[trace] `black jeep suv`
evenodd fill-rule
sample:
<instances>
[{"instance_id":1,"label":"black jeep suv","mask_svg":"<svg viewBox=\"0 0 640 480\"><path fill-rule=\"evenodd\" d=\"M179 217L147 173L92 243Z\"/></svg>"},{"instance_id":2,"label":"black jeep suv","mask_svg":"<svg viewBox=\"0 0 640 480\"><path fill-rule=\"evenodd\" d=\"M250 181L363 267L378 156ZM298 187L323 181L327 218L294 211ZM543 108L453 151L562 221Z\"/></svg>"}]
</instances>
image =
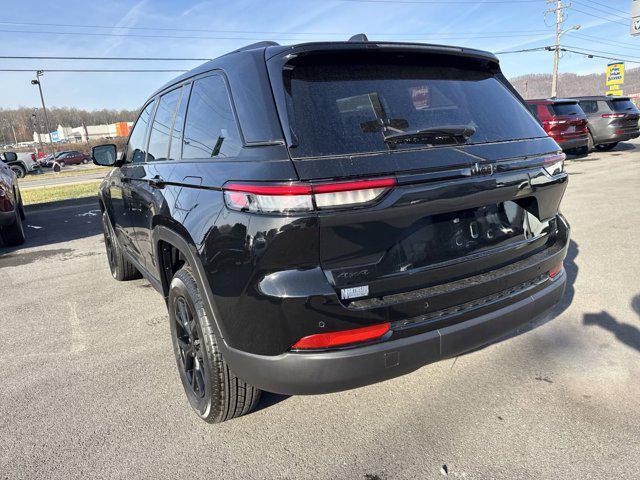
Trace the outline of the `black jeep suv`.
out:
<instances>
[{"instance_id":1,"label":"black jeep suv","mask_svg":"<svg viewBox=\"0 0 640 480\"><path fill-rule=\"evenodd\" d=\"M113 144L93 148L94 162L115 167L99 188L109 266L115 279L126 280L142 273L167 300L174 350L182 382L192 407L205 420L216 423L248 412L256 405L261 390L285 394L317 394L353 388L395 377L486 344L548 312L562 297L566 277L562 265L568 245L569 226L557 211L567 185L563 153L528 111L527 106L502 75L496 57L478 50L430 45L353 41L280 46L270 42L251 45L213 60L173 80L152 95L143 107L120 159Z\"/></svg>"}]
</instances>

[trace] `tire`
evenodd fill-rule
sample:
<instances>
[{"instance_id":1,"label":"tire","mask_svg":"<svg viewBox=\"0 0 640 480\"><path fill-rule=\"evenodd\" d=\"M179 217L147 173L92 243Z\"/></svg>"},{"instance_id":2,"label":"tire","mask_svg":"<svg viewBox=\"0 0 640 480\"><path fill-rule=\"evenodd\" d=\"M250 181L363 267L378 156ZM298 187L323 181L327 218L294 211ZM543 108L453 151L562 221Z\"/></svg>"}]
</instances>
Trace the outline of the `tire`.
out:
<instances>
[{"instance_id":1,"label":"tire","mask_svg":"<svg viewBox=\"0 0 640 480\"><path fill-rule=\"evenodd\" d=\"M65 167L66 163L65 161L59 161L58 163L61 168Z\"/></svg>"},{"instance_id":2,"label":"tire","mask_svg":"<svg viewBox=\"0 0 640 480\"><path fill-rule=\"evenodd\" d=\"M596 145L596 150L603 152L610 151L614 149L618 144L618 142L616 142L614 143L606 144Z\"/></svg>"},{"instance_id":3,"label":"tire","mask_svg":"<svg viewBox=\"0 0 640 480\"><path fill-rule=\"evenodd\" d=\"M26 217L23 203L21 195L20 190L16 190L15 192L15 196L18 200L17 205L18 203L18 209L21 220L25 220Z\"/></svg>"},{"instance_id":4,"label":"tire","mask_svg":"<svg viewBox=\"0 0 640 480\"><path fill-rule=\"evenodd\" d=\"M26 170L23 166L19 165L11 165L10 167L15 173L18 179L19 178L24 178L26 175Z\"/></svg>"},{"instance_id":5,"label":"tire","mask_svg":"<svg viewBox=\"0 0 640 480\"><path fill-rule=\"evenodd\" d=\"M593 137L590 131L588 134L588 143L587 148L589 153L590 152L594 150L594 146L595 146Z\"/></svg>"},{"instance_id":6,"label":"tire","mask_svg":"<svg viewBox=\"0 0 640 480\"><path fill-rule=\"evenodd\" d=\"M185 266L176 273L170 285L168 304L172 342L180 377L187 397L191 406L200 418L210 423L219 423L248 413L255 409L262 391L248 384L234 375L222 357L217 344L217 340L210 320L207 316L202 299L190 267Z\"/></svg>"},{"instance_id":7,"label":"tire","mask_svg":"<svg viewBox=\"0 0 640 480\"><path fill-rule=\"evenodd\" d=\"M105 245L107 252L107 258L111 273L114 279L121 281L126 281L141 278L141 274L136 268L125 256L118 242L106 212L103 212L102 217L103 229Z\"/></svg>"},{"instance_id":8,"label":"tire","mask_svg":"<svg viewBox=\"0 0 640 480\"><path fill-rule=\"evenodd\" d=\"M90 162L89 161L87 158L83 158L82 160L82 164L86 164Z\"/></svg>"},{"instance_id":9,"label":"tire","mask_svg":"<svg viewBox=\"0 0 640 480\"><path fill-rule=\"evenodd\" d=\"M586 156L589 154L589 150L590 151L588 146L584 146L575 150L575 154L578 156Z\"/></svg>"},{"instance_id":10,"label":"tire","mask_svg":"<svg viewBox=\"0 0 640 480\"><path fill-rule=\"evenodd\" d=\"M0 228L0 236L5 246L15 246L23 244L25 241L25 235L18 204L14 210L15 219L13 223Z\"/></svg>"}]
</instances>

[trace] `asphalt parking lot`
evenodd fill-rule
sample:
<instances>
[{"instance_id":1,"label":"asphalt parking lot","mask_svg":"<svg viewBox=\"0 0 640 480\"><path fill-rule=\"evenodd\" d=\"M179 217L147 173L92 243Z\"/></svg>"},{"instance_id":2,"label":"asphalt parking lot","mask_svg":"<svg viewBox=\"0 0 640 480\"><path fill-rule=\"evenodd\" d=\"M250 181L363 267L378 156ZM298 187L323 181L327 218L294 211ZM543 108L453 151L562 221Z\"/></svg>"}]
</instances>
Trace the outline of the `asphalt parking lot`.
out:
<instances>
[{"instance_id":1,"label":"asphalt parking lot","mask_svg":"<svg viewBox=\"0 0 640 480\"><path fill-rule=\"evenodd\" d=\"M572 243L566 266L570 283L555 318L509 340L458 358L432 365L400 378L356 390L323 396L295 397L265 395L257 412L220 425L204 424L189 409L175 368L164 301L145 280L118 283L109 276L97 206L90 204L29 212L25 222L29 242L18 250L0 250L0 336L4 341L0 353L0 474L6 478L176 478L390 479L463 478L536 479L637 478L640 468L640 260L637 237L640 230L640 142L623 144L611 153L597 153L568 163L571 179L562 210L572 225Z\"/></svg>"}]
</instances>

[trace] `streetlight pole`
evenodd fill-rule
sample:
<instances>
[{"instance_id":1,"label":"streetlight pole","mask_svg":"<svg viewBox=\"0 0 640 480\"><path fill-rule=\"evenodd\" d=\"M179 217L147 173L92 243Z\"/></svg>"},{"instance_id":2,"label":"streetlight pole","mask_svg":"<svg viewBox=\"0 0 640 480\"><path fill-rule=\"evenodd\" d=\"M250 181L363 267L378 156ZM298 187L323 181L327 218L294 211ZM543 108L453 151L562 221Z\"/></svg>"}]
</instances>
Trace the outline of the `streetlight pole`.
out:
<instances>
[{"instance_id":1,"label":"streetlight pole","mask_svg":"<svg viewBox=\"0 0 640 480\"><path fill-rule=\"evenodd\" d=\"M562 25L565 19L564 16L564 10L570 7L572 4L563 4L561 0L547 0L547 3L555 3L555 8L548 10L548 13L556 13L556 32L554 52L554 62L552 84L552 98L557 97L559 70L560 42L562 35L573 30L578 30L582 27L580 25L576 25L566 30L562 30Z\"/></svg>"},{"instance_id":2,"label":"streetlight pole","mask_svg":"<svg viewBox=\"0 0 640 480\"><path fill-rule=\"evenodd\" d=\"M48 117L44 99L42 90L40 77L45 73L41 70L37 70L36 73L36 80L31 80L31 84L38 86L42 105L43 110L45 119L45 123L48 131L49 141L51 149L51 153L54 153L55 149L54 150L53 142L51 136L51 129Z\"/></svg>"},{"instance_id":3,"label":"streetlight pole","mask_svg":"<svg viewBox=\"0 0 640 480\"><path fill-rule=\"evenodd\" d=\"M34 131L37 135L40 151L44 153L44 150L42 145L41 138L39 131L37 127L37 117L36 113L33 113L31 117L32 117L32 124Z\"/></svg>"}]
</instances>

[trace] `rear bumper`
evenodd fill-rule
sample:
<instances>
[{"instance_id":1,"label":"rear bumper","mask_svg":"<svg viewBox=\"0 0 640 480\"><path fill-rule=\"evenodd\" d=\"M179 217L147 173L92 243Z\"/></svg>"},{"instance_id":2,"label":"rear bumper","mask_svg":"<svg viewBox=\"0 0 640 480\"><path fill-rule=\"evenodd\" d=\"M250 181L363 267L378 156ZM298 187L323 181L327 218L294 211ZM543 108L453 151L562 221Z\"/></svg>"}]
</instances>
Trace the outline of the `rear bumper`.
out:
<instances>
[{"instance_id":1,"label":"rear bumper","mask_svg":"<svg viewBox=\"0 0 640 480\"><path fill-rule=\"evenodd\" d=\"M596 144L605 144L621 142L628 141L640 137L640 130L631 130L624 133L615 133L615 129L620 130L620 127L610 126L608 129L604 138L599 138L596 142Z\"/></svg>"},{"instance_id":2,"label":"rear bumper","mask_svg":"<svg viewBox=\"0 0 640 480\"><path fill-rule=\"evenodd\" d=\"M428 364L464 353L502 338L509 333L546 315L562 298L566 282L564 270L561 275L537 292L501 308L469 320L443 328L395 340L345 350L316 353L298 353L290 352L275 356L265 356L248 353L222 345L223 356L235 374L249 383L269 392L293 395L329 393L358 387L378 382L408 373Z\"/></svg>"},{"instance_id":3,"label":"rear bumper","mask_svg":"<svg viewBox=\"0 0 640 480\"><path fill-rule=\"evenodd\" d=\"M585 137L581 137L569 139L558 139L556 140L563 151L566 151L581 148L588 146L588 136L583 136Z\"/></svg>"}]
</instances>

